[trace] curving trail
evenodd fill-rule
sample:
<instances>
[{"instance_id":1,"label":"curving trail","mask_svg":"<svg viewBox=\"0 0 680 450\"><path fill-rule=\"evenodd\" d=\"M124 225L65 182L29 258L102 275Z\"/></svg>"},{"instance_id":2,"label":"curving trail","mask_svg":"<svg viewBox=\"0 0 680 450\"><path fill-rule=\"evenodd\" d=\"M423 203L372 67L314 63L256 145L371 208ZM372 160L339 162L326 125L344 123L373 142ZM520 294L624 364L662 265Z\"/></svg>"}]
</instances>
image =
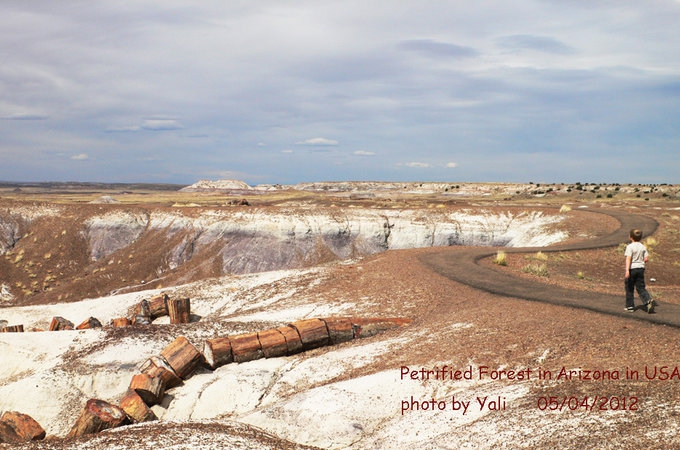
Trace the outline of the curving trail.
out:
<instances>
[{"instance_id":1,"label":"curving trail","mask_svg":"<svg viewBox=\"0 0 680 450\"><path fill-rule=\"evenodd\" d=\"M680 305L664 303L659 308L658 303L654 313L649 314L643 309L639 308L640 302L636 293L636 312L632 313L624 311L624 300L623 277L621 277L621 295L611 295L587 291L579 291L540 283L506 274L478 264L481 259L496 254L497 249L492 247L448 247L439 251L421 255L420 260L441 275L460 283L491 293L516 298L584 309L672 326L680 328ZM628 241L629 229L636 228L642 229L645 236L653 235L659 224L651 217L612 211L598 213L610 215L620 222L620 228L608 235L589 241L545 247L504 248L505 253L558 252L613 247Z\"/></svg>"}]
</instances>

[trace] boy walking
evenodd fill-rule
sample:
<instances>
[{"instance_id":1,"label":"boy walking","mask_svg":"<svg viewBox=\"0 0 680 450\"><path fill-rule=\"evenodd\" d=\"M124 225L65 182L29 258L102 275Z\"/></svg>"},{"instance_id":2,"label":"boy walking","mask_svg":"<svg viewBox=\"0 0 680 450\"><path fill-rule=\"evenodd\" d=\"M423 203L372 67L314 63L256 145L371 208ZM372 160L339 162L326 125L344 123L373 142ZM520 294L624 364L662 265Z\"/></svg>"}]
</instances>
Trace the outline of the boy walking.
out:
<instances>
[{"instance_id":1,"label":"boy walking","mask_svg":"<svg viewBox=\"0 0 680 450\"><path fill-rule=\"evenodd\" d=\"M625 310L629 312L634 312L634 290L636 290L642 301L644 306L648 313L653 313L655 304L645 287L645 264L648 260L649 255L647 249L640 241L642 237L642 231L638 229L632 229L629 235L630 241L625 250L625 278L626 306Z\"/></svg>"}]
</instances>

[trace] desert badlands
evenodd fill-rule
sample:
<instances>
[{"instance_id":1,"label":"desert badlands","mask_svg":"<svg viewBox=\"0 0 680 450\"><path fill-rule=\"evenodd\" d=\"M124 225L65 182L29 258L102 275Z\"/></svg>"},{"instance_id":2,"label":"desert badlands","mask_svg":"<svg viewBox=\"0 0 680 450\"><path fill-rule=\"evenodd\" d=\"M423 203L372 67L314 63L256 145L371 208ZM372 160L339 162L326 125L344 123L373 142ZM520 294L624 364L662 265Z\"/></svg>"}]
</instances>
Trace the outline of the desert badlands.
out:
<instances>
[{"instance_id":1,"label":"desert badlands","mask_svg":"<svg viewBox=\"0 0 680 450\"><path fill-rule=\"evenodd\" d=\"M293 186L249 186L238 181L201 182L192 186L0 185L0 330L0 415L27 414L46 432L42 440L6 443L0 447L57 449L312 448L336 449L467 448L671 448L680 446L680 360L677 355L680 327L680 187L671 185L418 183L310 183ZM79 437L71 433L92 398L117 409L135 377L148 369L149 360L174 358L168 350L180 338L199 353L181 380L164 386L157 402L148 405L150 422L127 415L121 426ZM648 288L659 305L655 314L623 312L623 247L629 227L644 228L650 253ZM159 297L191 301L182 324L164 314L141 314L140 305ZM205 344L228 336L231 347L222 366L205 361ZM281 337L294 329L288 351L268 354L264 335ZM291 342L321 330L323 344L290 348ZM243 357L241 343L249 335L258 358ZM11 420L0 418L0 436L12 434ZM332 338L341 327L347 339Z\"/></svg>"}]
</instances>

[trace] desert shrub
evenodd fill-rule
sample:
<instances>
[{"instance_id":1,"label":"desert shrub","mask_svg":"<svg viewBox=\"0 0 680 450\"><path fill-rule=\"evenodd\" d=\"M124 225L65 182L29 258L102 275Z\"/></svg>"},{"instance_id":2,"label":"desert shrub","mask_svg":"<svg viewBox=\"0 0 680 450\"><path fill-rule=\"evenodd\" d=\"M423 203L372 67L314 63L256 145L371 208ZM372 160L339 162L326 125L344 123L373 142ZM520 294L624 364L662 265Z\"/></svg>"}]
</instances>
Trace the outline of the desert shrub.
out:
<instances>
[{"instance_id":1,"label":"desert shrub","mask_svg":"<svg viewBox=\"0 0 680 450\"><path fill-rule=\"evenodd\" d=\"M562 205L559 211L561 213L565 213L570 211L573 209L568 205Z\"/></svg>"},{"instance_id":2,"label":"desert shrub","mask_svg":"<svg viewBox=\"0 0 680 450\"><path fill-rule=\"evenodd\" d=\"M576 275L578 279L582 280L585 279L585 273L584 275L583 271L578 271Z\"/></svg>"},{"instance_id":3,"label":"desert shrub","mask_svg":"<svg viewBox=\"0 0 680 450\"><path fill-rule=\"evenodd\" d=\"M493 260L493 264L494 263L501 266L507 266L507 256L505 252L501 250L499 250Z\"/></svg>"},{"instance_id":4,"label":"desert shrub","mask_svg":"<svg viewBox=\"0 0 680 450\"><path fill-rule=\"evenodd\" d=\"M548 256L542 252L540 251L539 251L534 255L534 259L541 261L546 261L548 260Z\"/></svg>"},{"instance_id":5,"label":"desert shrub","mask_svg":"<svg viewBox=\"0 0 680 450\"><path fill-rule=\"evenodd\" d=\"M538 276L544 277L548 277L549 273L545 264L531 263L523 267L523 272L532 274Z\"/></svg>"}]
</instances>

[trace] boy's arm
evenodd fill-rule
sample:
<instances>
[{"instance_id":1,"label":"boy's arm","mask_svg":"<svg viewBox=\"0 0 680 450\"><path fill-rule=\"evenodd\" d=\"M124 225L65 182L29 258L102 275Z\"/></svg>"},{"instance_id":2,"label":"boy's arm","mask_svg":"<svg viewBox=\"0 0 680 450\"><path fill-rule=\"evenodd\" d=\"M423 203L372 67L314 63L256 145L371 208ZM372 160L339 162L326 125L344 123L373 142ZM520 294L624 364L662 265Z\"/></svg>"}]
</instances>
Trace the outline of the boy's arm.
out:
<instances>
[{"instance_id":1,"label":"boy's arm","mask_svg":"<svg viewBox=\"0 0 680 450\"><path fill-rule=\"evenodd\" d=\"M626 279L630 277L630 269L632 258L632 256L626 256L625 269L625 277Z\"/></svg>"}]
</instances>

